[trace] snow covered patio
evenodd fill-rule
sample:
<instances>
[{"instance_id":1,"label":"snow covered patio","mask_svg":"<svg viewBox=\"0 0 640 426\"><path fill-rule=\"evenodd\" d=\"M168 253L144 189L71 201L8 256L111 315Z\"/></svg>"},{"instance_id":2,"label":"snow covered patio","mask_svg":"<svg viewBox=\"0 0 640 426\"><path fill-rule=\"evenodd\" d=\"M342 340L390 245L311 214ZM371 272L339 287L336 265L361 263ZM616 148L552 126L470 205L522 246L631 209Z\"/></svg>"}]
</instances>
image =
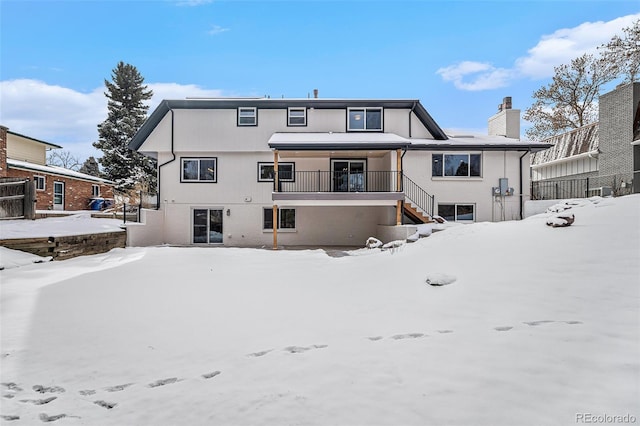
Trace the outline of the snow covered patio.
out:
<instances>
[{"instance_id":1,"label":"snow covered patio","mask_svg":"<svg viewBox=\"0 0 640 426\"><path fill-rule=\"evenodd\" d=\"M587 416L625 416L638 422L640 393L640 196L582 200L571 208L576 223L564 229L546 226L547 212L522 221L455 226L394 250L356 250L343 257L331 257L321 250L280 251L228 248L130 248L59 262L30 264L1 271L1 379L3 423L31 425L49 421L66 425L499 425L580 424ZM435 287L425 282L440 273L457 278L451 285Z\"/></svg>"}]
</instances>

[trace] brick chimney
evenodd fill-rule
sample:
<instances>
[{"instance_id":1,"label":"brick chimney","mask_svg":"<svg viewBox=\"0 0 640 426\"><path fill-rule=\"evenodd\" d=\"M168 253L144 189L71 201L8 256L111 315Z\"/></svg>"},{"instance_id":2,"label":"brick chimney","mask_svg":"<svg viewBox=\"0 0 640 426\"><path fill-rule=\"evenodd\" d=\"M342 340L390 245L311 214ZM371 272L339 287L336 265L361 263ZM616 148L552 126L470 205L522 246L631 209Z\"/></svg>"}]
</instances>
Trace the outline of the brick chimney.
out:
<instances>
[{"instance_id":1,"label":"brick chimney","mask_svg":"<svg viewBox=\"0 0 640 426\"><path fill-rule=\"evenodd\" d=\"M500 105L498 105L498 112L488 119L488 134L491 136L503 136L515 139L520 139L520 110L516 109L512 109L512 97L505 97Z\"/></svg>"},{"instance_id":2,"label":"brick chimney","mask_svg":"<svg viewBox=\"0 0 640 426\"><path fill-rule=\"evenodd\" d=\"M8 128L0 125L0 178L7 177L7 134Z\"/></svg>"}]
</instances>

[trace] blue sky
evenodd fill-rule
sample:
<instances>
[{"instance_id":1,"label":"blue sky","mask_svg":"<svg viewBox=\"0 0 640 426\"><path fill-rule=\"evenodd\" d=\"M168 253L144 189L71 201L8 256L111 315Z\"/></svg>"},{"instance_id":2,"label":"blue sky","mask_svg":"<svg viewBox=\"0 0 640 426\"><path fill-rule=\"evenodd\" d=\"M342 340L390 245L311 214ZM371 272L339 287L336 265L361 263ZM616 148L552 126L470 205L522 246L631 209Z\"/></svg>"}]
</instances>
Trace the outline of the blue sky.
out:
<instances>
[{"instance_id":1,"label":"blue sky","mask_svg":"<svg viewBox=\"0 0 640 426\"><path fill-rule=\"evenodd\" d=\"M525 110L532 102L531 93L549 82L555 67L600 45L640 16L640 4L636 1L402 1L323 1L317 0L279 1L207 0L145 1L34 1L0 0L0 123L19 133L59 144L83 159L90 155L101 155L90 146L97 138L96 126L107 117L103 83L120 60L136 66L156 95L152 107L163 98L183 98L187 96L237 96L306 97L317 87L322 98L418 98L442 127L486 131L487 118L495 113L504 96L512 96L514 108Z\"/></svg>"}]
</instances>

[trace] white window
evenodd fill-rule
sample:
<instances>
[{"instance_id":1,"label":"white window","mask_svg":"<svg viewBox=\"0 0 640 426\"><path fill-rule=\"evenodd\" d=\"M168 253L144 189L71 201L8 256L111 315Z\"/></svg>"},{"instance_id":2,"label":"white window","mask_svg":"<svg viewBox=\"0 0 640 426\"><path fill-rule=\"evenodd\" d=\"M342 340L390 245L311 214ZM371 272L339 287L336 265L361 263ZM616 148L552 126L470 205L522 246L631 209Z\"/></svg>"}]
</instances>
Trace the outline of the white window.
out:
<instances>
[{"instance_id":1,"label":"white window","mask_svg":"<svg viewBox=\"0 0 640 426\"><path fill-rule=\"evenodd\" d=\"M273 182L275 173L274 168L274 162L258 162L258 182ZM278 163L279 181L295 182L295 163Z\"/></svg>"},{"instance_id":2,"label":"white window","mask_svg":"<svg viewBox=\"0 0 640 426\"><path fill-rule=\"evenodd\" d=\"M93 184L92 187L92 197L99 197L100 195L100 186L95 184Z\"/></svg>"},{"instance_id":3,"label":"white window","mask_svg":"<svg viewBox=\"0 0 640 426\"><path fill-rule=\"evenodd\" d=\"M253 126L257 125L257 108L253 107L239 107L238 110L238 126Z\"/></svg>"},{"instance_id":4,"label":"white window","mask_svg":"<svg viewBox=\"0 0 640 426\"><path fill-rule=\"evenodd\" d=\"M432 154L432 177L481 177L481 154L456 153L454 154Z\"/></svg>"},{"instance_id":5,"label":"white window","mask_svg":"<svg viewBox=\"0 0 640 426\"><path fill-rule=\"evenodd\" d=\"M383 119L382 108L348 108L348 131L382 131L383 127Z\"/></svg>"},{"instance_id":6,"label":"white window","mask_svg":"<svg viewBox=\"0 0 640 426\"><path fill-rule=\"evenodd\" d=\"M46 180L45 182L45 177L43 176L34 175L34 179L36 187L36 190L41 191L45 190L46 185L45 187Z\"/></svg>"},{"instance_id":7,"label":"white window","mask_svg":"<svg viewBox=\"0 0 640 426\"><path fill-rule=\"evenodd\" d=\"M475 221L475 205L471 204L459 204L453 203L451 204L438 204L438 215L442 217L448 221Z\"/></svg>"},{"instance_id":8,"label":"white window","mask_svg":"<svg viewBox=\"0 0 640 426\"><path fill-rule=\"evenodd\" d=\"M217 182L217 157L208 157L206 158L181 158L182 167L181 182L204 182L213 183Z\"/></svg>"},{"instance_id":9,"label":"white window","mask_svg":"<svg viewBox=\"0 0 640 426\"><path fill-rule=\"evenodd\" d=\"M294 230L296 227L296 219L295 215L296 211L295 209L281 208L278 211L278 229L287 229ZM273 208L264 208L263 211L263 230L273 230Z\"/></svg>"},{"instance_id":10,"label":"white window","mask_svg":"<svg viewBox=\"0 0 640 426\"><path fill-rule=\"evenodd\" d=\"M288 126L306 126L306 108L288 108L288 123L287 121Z\"/></svg>"}]
</instances>

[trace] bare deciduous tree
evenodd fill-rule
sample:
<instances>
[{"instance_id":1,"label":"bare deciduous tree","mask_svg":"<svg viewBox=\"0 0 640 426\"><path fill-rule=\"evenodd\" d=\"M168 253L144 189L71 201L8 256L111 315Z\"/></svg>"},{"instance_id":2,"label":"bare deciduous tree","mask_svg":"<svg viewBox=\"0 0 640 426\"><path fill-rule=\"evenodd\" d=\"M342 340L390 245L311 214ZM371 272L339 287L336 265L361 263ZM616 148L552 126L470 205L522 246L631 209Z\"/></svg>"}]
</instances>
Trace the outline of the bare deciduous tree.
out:
<instances>
[{"instance_id":1,"label":"bare deciduous tree","mask_svg":"<svg viewBox=\"0 0 640 426\"><path fill-rule=\"evenodd\" d=\"M592 55L586 54L571 61L570 65L565 64L554 68L555 73L550 84L535 91L533 95L535 101L533 105L526 110L523 118L533 124L525 133L530 140L541 140L597 121L598 115L596 100L601 86L614 79L615 75L611 66L605 62L597 59Z\"/></svg>"},{"instance_id":2,"label":"bare deciduous tree","mask_svg":"<svg viewBox=\"0 0 640 426\"><path fill-rule=\"evenodd\" d=\"M640 79L640 20L637 20L629 27L623 29L624 35L623 37L616 35L607 43L599 47L602 51L602 60L612 66L617 77L622 78L622 83L635 82Z\"/></svg>"},{"instance_id":3,"label":"bare deciduous tree","mask_svg":"<svg viewBox=\"0 0 640 426\"><path fill-rule=\"evenodd\" d=\"M82 164L80 160L70 152L65 150L51 150L47 157L47 164L57 166L76 171L78 171Z\"/></svg>"}]
</instances>

